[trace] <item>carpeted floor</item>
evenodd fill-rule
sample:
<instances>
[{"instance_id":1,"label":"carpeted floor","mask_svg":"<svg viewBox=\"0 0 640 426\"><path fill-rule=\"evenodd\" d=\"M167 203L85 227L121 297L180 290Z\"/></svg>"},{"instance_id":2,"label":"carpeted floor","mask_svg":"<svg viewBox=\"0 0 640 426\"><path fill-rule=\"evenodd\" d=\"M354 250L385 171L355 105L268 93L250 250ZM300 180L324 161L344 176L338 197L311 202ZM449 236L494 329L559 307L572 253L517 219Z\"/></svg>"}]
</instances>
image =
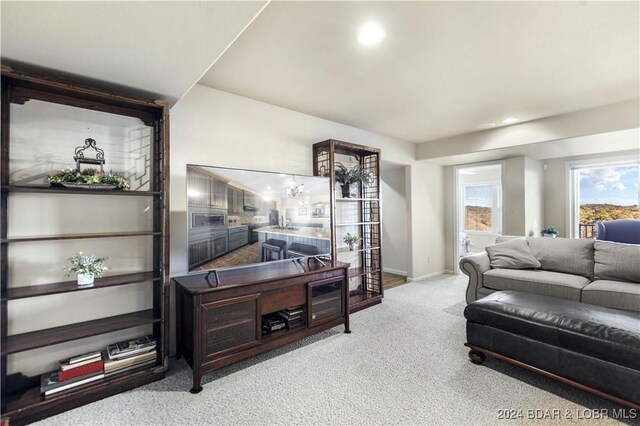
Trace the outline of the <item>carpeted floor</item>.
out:
<instances>
[{"instance_id":1,"label":"carpeted floor","mask_svg":"<svg viewBox=\"0 0 640 426\"><path fill-rule=\"evenodd\" d=\"M352 315L352 335L343 334L341 326L283 348L238 363L206 375L203 379L204 390L198 395L190 395L191 371L183 360L173 362L167 379L47 419L40 424L61 425L94 424L106 425L161 424L173 425L272 424L514 424L531 423L528 410L559 410L559 419L535 420L543 424L573 423L590 424L590 420L578 419L593 416L593 410L607 409L609 414L620 407L589 394L502 362L490 359L481 367L468 362L465 340L465 320L460 314L463 306L465 279L451 275L425 281L408 283L388 291L382 304ZM521 410L524 417L511 420L499 420L501 410ZM615 423L610 419L599 423Z\"/></svg>"}]
</instances>

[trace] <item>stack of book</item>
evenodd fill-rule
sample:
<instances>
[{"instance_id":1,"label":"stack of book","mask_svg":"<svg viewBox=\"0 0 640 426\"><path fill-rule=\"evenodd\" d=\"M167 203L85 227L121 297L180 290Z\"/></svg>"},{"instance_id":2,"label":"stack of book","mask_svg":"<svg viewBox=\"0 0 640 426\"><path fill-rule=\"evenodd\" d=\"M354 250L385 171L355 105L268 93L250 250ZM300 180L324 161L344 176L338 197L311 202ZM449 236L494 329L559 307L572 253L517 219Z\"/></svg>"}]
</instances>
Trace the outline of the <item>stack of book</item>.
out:
<instances>
[{"instance_id":1,"label":"stack of book","mask_svg":"<svg viewBox=\"0 0 640 426\"><path fill-rule=\"evenodd\" d=\"M285 323L287 328L289 329L297 327L303 324L302 314L303 314L303 306L297 306L295 307L291 307L284 310L279 311L278 315Z\"/></svg>"},{"instance_id":2,"label":"stack of book","mask_svg":"<svg viewBox=\"0 0 640 426\"><path fill-rule=\"evenodd\" d=\"M104 369L105 377L110 377L114 375L135 369L155 364L156 360L156 340L151 336L144 337L130 340L108 345L104 355L105 360L104 365Z\"/></svg>"},{"instance_id":3,"label":"stack of book","mask_svg":"<svg viewBox=\"0 0 640 426\"><path fill-rule=\"evenodd\" d=\"M98 351L81 355L65 360L59 362L60 366L59 370L41 375L41 392L46 396L55 394L66 390L70 390L103 378L104 376L102 354Z\"/></svg>"}]
</instances>

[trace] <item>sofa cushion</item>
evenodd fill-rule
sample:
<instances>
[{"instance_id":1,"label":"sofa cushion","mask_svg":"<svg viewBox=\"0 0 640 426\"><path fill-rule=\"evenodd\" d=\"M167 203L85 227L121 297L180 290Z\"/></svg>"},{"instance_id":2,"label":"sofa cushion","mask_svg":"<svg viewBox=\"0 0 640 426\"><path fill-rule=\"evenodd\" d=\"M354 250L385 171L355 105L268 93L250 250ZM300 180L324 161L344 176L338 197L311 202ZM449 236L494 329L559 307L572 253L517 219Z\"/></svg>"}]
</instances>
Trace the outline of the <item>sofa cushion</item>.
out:
<instances>
[{"instance_id":1,"label":"sofa cushion","mask_svg":"<svg viewBox=\"0 0 640 426\"><path fill-rule=\"evenodd\" d=\"M484 273L483 278L485 287L496 290L512 290L558 297L577 301L581 301L581 290L590 283L589 279L581 276L548 271L540 270L521 270L499 269L493 269Z\"/></svg>"},{"instance_id":2,"label":"sofa cushion","mask_svg":"<svg viewBox=\"0 0 640 426\"><path fill-rule=\"evenodd\" d=\"M504 242L488 246L485 248L490 259L490 264L492 268L527 269L540 267L540 263L532 254L528 244L525 238L516 238L511 240Z\"/></svg>"},{"instance_id":3,"label":"sofa cushion","mask_svg":"<svg viewBox=\"0 0 640 426\"><path fill-rule=\"evenodd\" d=\"M597 280L587 285L582 291L582 302L602 306L633 311L640 312L640 284L634 283L605 280Z\"/></svg>"},{"instance_id":4,"label":"sofa cushion","mask_svg":"<svg viewBox=\"0 0 640 426\"><path fill-rule=\"evenodd\" d=\"M541 269L548 271L560 272L570 274L578 275L591 278L594 272L594 240L590 239L582 239L531 237L527 238L532 253L541 264Z\"/></svg>"},{"instance_id":5,"label":"sofa cushion","mask_svg":"<svg viewBox=\"0 0 640 426\"><path fill-rule=\"evenodd\" d=\"M594 250L595 267L594 268L594 276L596 280L604 280L623 281L636 283L640 283L640 245L627 244L599 241L595 241Z\"/></svg>"}]
</instances>

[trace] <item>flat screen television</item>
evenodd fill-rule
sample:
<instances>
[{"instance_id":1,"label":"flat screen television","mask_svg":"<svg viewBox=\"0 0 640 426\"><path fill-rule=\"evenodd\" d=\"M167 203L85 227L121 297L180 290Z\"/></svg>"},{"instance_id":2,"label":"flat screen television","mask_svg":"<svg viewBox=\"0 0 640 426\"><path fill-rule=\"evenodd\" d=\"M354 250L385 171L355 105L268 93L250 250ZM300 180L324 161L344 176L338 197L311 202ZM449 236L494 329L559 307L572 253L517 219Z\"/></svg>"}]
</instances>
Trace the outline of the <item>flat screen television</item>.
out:
<instances>
[{"instance_id":1,"label":"flat screen television","mask_svg":"<svg viewBox=\"0 0 640 426\"><path fill-rule=\"evenodd\" d=\"M330 178L217 167L189 164L187 170L188 262L190 272L195 272L310 256L329 256L331 252Z\"/></svg>"}]
</instances>

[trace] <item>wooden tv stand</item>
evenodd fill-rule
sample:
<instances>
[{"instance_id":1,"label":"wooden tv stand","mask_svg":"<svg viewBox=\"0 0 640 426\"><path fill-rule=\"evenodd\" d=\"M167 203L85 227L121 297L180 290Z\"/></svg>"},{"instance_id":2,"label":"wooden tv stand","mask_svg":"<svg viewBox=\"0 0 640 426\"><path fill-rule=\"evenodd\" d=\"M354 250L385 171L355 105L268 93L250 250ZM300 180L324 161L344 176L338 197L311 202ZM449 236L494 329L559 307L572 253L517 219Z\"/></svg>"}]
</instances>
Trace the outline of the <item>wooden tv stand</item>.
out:
<instances>
[{"instance_id":1,"label":"wooden tv stand","mask_svg":"<svg viewBox=\"0 0 640 426\"><path fill-rule=\"evenodd\" d=\"M336 326L344 323L345 333L349 333L348 263L335 261L300 258L191 275L172 278L176 286L177 335L177 358L184 356L193 371L193 394L202 391L201 380L202 374ZM283 329L263 334L262 329L263 319L282 310L298 306L303 306L302 323L290 329Z\"/></svg>"}]
</instances>

